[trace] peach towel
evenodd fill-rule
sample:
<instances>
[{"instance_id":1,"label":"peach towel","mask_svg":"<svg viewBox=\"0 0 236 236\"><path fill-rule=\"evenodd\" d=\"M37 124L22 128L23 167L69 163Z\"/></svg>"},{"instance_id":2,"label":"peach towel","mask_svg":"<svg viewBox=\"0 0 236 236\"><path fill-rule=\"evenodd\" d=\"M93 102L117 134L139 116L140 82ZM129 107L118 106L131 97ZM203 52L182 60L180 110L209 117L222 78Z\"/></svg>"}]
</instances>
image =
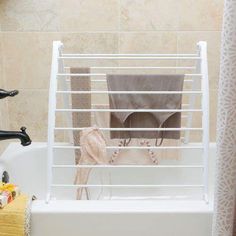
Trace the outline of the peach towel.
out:
<instances>
[{"instance_id":1,"label":"peach towel","mask_svg":"<svg viewBox=\"0 0 236 236\"><path fill-rule=\"evenodd\" d=\"M91 109L91 94L72 94L71 96L72 108L75 109ZM76 76L71 76L71 90L74 91L90 91L91 89L91 84L90 77L86 77L78 75ZM74 128L83 127L90 127L91 125L91 116L89 112L84 112L82 113L78 112L74 112L72 115L72 120L73 126ZM89 74L91 69L87 68L78 68L74 67L76 68L70 68L70 73L73 74ZM80 145L79 140L79 131L73 131L74 144L75 146L79 146ZM77 165L81 154L79 149L75 150L75 161Z\"/></svg>"}]
</instances>

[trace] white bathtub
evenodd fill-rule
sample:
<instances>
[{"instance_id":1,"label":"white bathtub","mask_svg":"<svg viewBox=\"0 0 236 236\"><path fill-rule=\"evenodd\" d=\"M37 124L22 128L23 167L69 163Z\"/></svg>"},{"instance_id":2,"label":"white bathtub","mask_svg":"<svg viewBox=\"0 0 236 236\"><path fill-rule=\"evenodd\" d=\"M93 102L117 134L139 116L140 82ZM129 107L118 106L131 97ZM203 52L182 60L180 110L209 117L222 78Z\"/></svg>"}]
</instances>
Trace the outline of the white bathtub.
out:
<instances>
[{"instance_id":1,"label":"white bathtub","mask_svg":"<svg viewBox=\"0 0 236 236\"><path fill-rule=\"evenodd\" d=\"M75 193L70 191L64 191L56 192L57 199L62 200L53 200L48 204L45 203L46 191L46 143L34 143L28 147L22 147L17 143L11 143L2 155L0 159L0 174L5 170L9 172L11 182L18 184L24 192L37 196L38 200L34 201L32 207L32 236L63 236L68 235L73 236L77 235L90 236L94 235L101 236L111 236L129 235L142 236L146 234L150 236L158 235L165 236L211 236L211 222L213 206L211 198L208 205L203 200L173 199L167 199L163 198L158 200L125 200L131 193L123 193L113 192L113 199L119 198L123 200L104 200L112 196L109 192L105 191L99 201L92 200L88 201L73 201ZM210 190L209 195L212 196L215 149L215 145L211 143L210 150L210 172L209 176ZM74 173L63 170L59 170L55 175L57 181L64 181L68 183L74 180ZM73 163L74 159L73 154L62 150L55 153L60 163ZM198 153L186 153L187 160L191 162L197 159ZM176 179L185 179L186 173L173 173ZM193 182L198 179L193 170L192 179ZM92 178L96 178L97 173L93 173ZM166 192L160 192L160 196L164 196ZM128 172L122 176L127 179ZM173 175L168 177L173 180ZM92 191L92 195L98 194ZM113 181L117 181L115 176ZM176 160L179 162L185 160Z\"/></svg>"}]
</instances>

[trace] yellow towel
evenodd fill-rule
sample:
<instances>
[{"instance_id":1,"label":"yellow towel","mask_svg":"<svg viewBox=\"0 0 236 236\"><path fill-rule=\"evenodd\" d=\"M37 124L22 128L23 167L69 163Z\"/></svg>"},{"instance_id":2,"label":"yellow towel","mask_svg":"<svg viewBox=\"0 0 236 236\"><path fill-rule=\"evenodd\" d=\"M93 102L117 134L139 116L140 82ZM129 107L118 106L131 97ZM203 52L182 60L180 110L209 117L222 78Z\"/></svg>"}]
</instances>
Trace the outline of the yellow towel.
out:
<instances>
[{"instance_id":1,"label":"yellow towel","mask_svg":"<svg viewBox=\"0 0 236 236\"><path fill-rule=\"evenodd\" d=\"M21 195L18 197L13 201L7 205L2 209L0 209L0 236L28 236L29 234L29 229L30 209L30 203L31 201L29 197L25 195Z\"/></svg>"}]
</instances>

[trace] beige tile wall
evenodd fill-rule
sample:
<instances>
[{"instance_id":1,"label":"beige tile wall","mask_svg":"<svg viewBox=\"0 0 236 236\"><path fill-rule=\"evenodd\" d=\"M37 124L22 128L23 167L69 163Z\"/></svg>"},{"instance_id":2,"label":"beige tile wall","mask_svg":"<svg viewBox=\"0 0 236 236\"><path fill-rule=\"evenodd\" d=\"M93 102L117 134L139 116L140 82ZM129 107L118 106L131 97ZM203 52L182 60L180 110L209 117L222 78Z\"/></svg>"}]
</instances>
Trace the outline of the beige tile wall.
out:
<instances>
[{"instance_id":1,"label":"beige tile wall","mask_svg":"<svg viewBox=\"0 0 236 236\"><path fill-rule=\"evenodd\" d=\"M211 108L211 141L215 140L216 109L217 101L217 90L219 70L220 33L223 7L223 0L164 0L46 0L42 1L22 0L0 0L0 86L9 89L19 89L20 93L17 98L2 100L0 104L0 124L2 129L18 129L24 124L34 141L45 141L47 130L47 104L52 44L52 40L63 40L68 52L99 53L126 53L131 52L146 53L156 53L160 52L173 53L177 52L192 53L195 48L196 41L207 40L209 47L208 55L209 61Z\"/></svg>"}]
</instances>

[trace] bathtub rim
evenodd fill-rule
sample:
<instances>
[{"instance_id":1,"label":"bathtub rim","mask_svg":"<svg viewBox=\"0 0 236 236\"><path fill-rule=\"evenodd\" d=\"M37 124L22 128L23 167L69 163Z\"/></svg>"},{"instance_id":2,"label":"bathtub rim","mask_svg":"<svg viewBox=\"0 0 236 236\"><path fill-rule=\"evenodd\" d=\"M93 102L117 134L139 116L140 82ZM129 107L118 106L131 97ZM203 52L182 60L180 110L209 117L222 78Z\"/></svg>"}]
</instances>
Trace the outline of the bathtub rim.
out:
<instances>
[{"instance_id":1,"label":"bathtub rim","mask_svg":"<svg viewBox=\"0 0 236 236\"><path fill-rule=\"evenodd\" d=\"M71 200L52 200L48 203L43 200L35 200L32 204L32 208L31 210L32 214L38 214L53 213L51 214L68 213L169 213L173 214L178 213L184 214L186 213L211 214L213 211L213 203L206 204L204 200L200 201L199 200L195 201L193 200L189 201L169 200L152 201L150 200L146 201L134 200L124 200L120 201L114 200L113 201L105 200L98 201L94 200L87 201L79 200L81 201Z\"/></svg>"}]
</instances>

